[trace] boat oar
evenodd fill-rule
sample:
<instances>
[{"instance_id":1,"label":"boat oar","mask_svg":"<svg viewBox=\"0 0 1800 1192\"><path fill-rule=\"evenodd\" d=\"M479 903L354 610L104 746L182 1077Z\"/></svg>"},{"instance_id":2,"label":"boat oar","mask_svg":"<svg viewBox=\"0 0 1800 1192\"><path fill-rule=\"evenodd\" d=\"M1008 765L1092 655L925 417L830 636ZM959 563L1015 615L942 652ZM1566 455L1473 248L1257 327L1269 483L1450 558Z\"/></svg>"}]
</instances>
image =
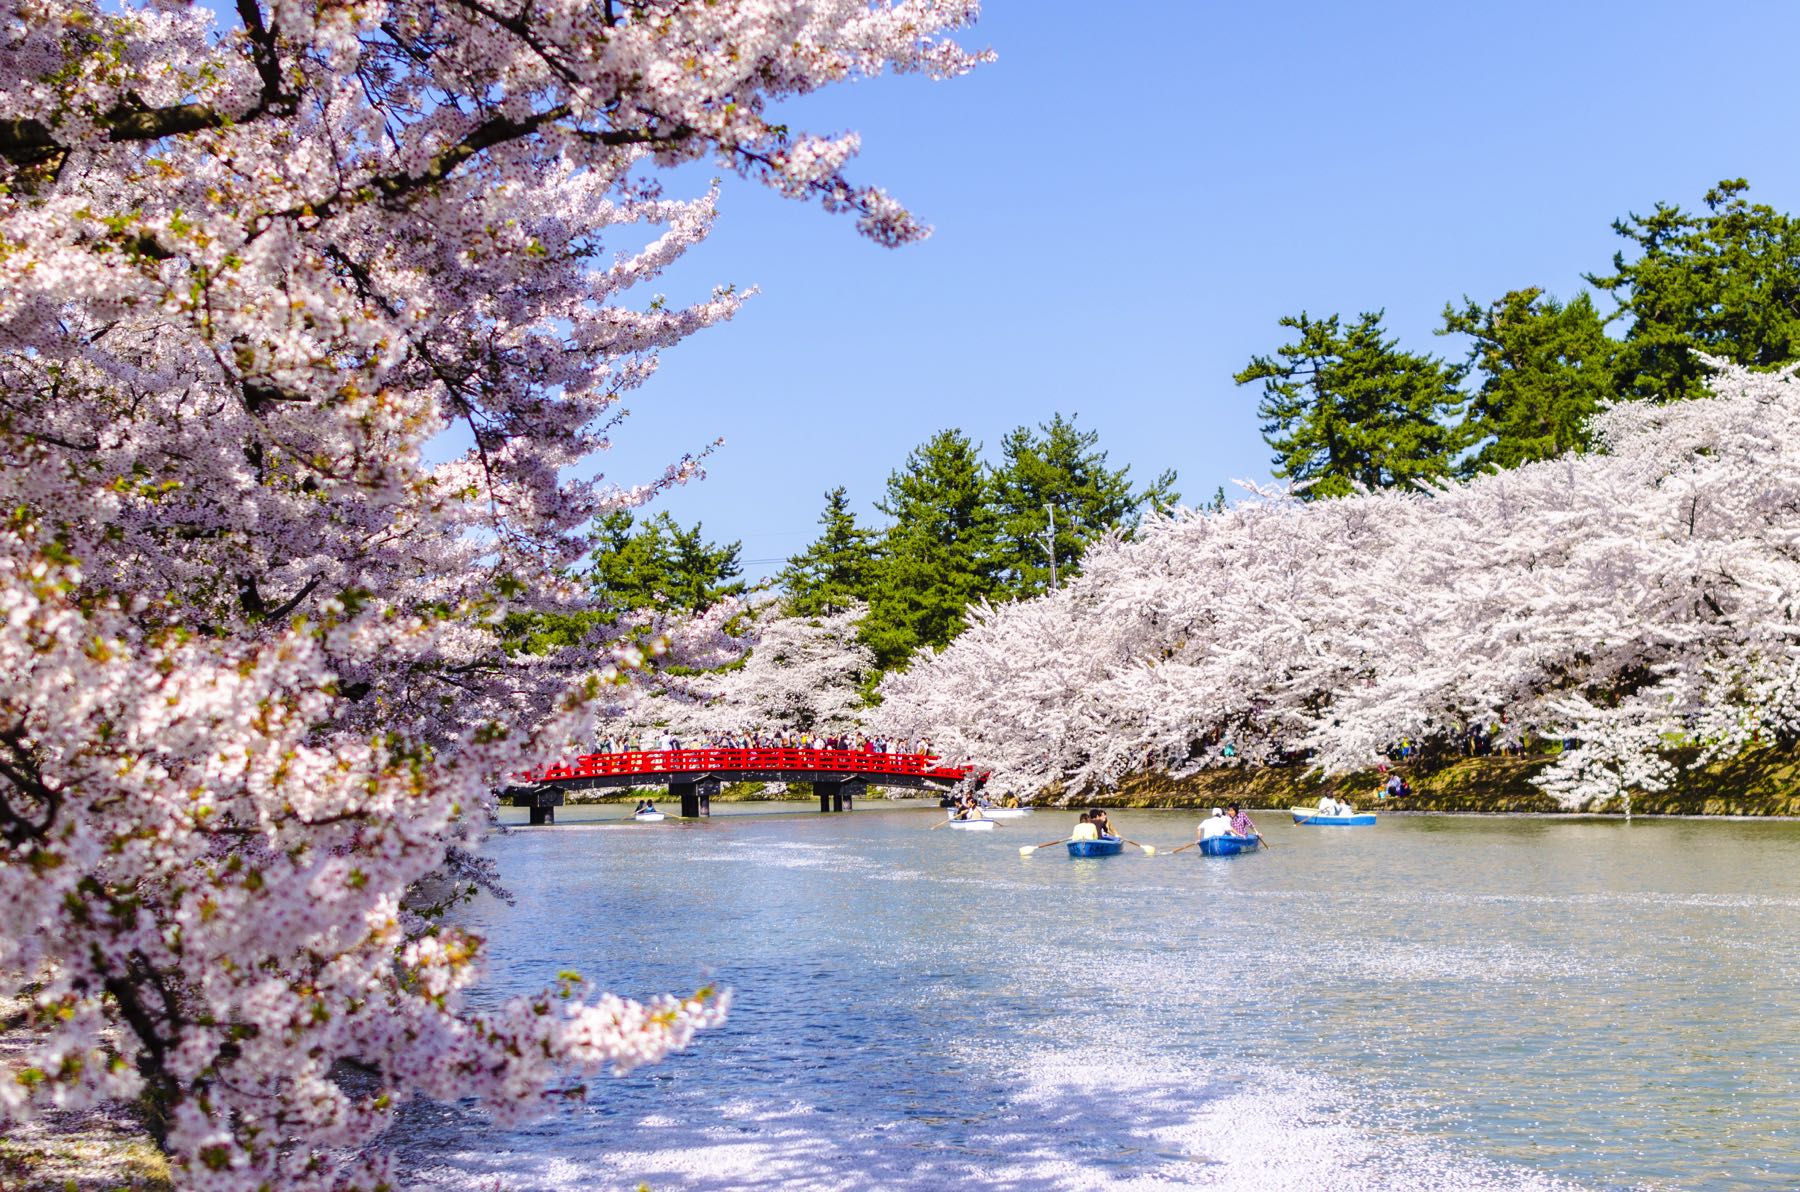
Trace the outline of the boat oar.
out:
<instances>
[{"instance_id":1,"label":"boat oar","mask_svg":"<svg viewBox=\"0 0 1800 1192\"><path fill-rule=\"evenodd\" d=\"M1265 850L1271 847L1265 837L1258 831L1255 835L1257 839Z\"/></svg>"},{"instance_id":2,"label":"boat oar","mask_svg":"<svg viewBox=\"0 0 1800 1192\"><path fill-rule=\"evenodd\" d=\"M1021 846L1019 850L1020 856L1028 856L1039 850L1067 842L1067 838L1061 838L1036 846Z\"/></svg>"},{"instance_id":3,"label":"boat oar","mask_svg":"<svg viewBox=\"0 0 1800 1192\"><path fill-rule=\"evenodd\" d=\"M1170 851L1166 854L1171 856L1190 849L1197 847L1200 842L1196 841L1183 846L1178 847Z\"/></svg>"},{"instance_id":4,"label":"boat oar","mask_svg":"<svg viewBox=\"0 0 1800 1192\"><path fill-rule=\"evenodd\" d=\"M1147 846L1121 836L1120 839L1125 842L1141 849L1146 856L1152 856L1156 855L1156 849L1152 846Z\"/></svg>"}]
</instances>

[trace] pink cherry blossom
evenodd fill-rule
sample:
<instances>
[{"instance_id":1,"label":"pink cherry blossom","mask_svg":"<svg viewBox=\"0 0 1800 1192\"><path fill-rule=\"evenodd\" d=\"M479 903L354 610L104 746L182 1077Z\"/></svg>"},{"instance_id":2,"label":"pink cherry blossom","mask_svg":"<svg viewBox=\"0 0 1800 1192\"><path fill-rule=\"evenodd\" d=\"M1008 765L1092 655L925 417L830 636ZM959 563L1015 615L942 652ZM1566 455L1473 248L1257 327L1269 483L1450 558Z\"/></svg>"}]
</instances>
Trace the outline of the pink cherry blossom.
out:
<instances>
[{"instance_id":1,"label":"pink cherry blossom","mask_svg":"<svg viewBox=\"0 0 1800 1192\"><path fill-rule=\"evenodd\" d=\"M0 1082L0 1117L114 1097L142 1096L183 1187L372 1187L389 1176L372 1143L408 1097L477 1097L504 1117L538 1111L565 1081L654 1061L721 1017L722 993L628 1003L571 977L555 990L477 1014L463 1001L485 948L440 913L494 876L476 853L501 776L591 738L594 720L660 690L653 659L711 665L740 649L719 615L683 624L640 618L554 656L509 654L500 629L509 612L582 606L570 576L592 518L698 475L695 457L640 485L576 479L618 426L620 398L651 377L660 351L734 314L746 295L728 286L690 303L663 301L650 287L710 230L719 195L667 197L656 179L671 166L705 160L853 217L879 243L902 244L925 231L894 199L845 175L856 139L791 131L773 114L781 100L887 70L954 76L981 61L949 38L977 9L957 0L554 0L520 3L240 0L233 27L178 1L6 0L0 28L0 704L0 995L28 996L38 1033L21 1079ZM468 450L434 465L425 448L449 440Z\"/></svg>"},{"instance_id":2,"label":"pink cherry blossom","mask_svg":"<svg viewBox=\"0 0 1800 1192\"><path fill-rule=\"evenodd\" d=\"M1800 383L1792 372L1752 373L1719 363L1711 398L1668 405L1619 404L1596 419L1597 450L1420 492L1383 491L1310 504L1264 492L1222 513L1183 511L1089 550L1081 577L1047 597L978 611L969 630L942 653L922 655L883 683L877 731L933 735L946 755L974 758L1003 789L1096 789L1138 769L1185 773L1209 766L1261 764L1304 751L1329 772L1372 767L1400 740L1441 740L1472 724L1507 745L1530 735L1569 743L1538 781L1571 808L1666 786L1676 774L1671 745L1687 745L1689 765L1730 756L1755 743L1791 742L1800 731L1800 552Z\"/></svg>"}]
</instances>

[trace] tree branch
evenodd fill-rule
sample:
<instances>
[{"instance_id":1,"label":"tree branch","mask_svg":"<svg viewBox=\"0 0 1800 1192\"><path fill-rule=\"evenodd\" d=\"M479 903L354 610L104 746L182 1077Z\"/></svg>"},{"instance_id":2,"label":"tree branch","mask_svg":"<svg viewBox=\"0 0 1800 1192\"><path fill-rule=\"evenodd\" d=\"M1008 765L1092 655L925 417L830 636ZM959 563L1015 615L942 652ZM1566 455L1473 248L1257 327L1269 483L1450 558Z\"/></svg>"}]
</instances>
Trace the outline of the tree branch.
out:
<instances>
[{"instance_id":1,"label":"tree branch","mask_svg":"<svg viewBox=\"0 0 1800 1192\"><path fill-rule=\"evenodd\" d=\"M232 115L207 104L189 102L158 108L149 107L132 91L98 118L98 124L105 129L107 141L114 144L144 142L252 121L263 117L291 115L297 108L297 96L283 87L276 32L265 24L257 0L237 0L236 8L250 44L251 57L262 84L257 101L247 112ZM0 158L22 167L47 164L67 153L73 146L58 140L52 126L34 117L0 118Z\"/></svg>"}]
</instances>

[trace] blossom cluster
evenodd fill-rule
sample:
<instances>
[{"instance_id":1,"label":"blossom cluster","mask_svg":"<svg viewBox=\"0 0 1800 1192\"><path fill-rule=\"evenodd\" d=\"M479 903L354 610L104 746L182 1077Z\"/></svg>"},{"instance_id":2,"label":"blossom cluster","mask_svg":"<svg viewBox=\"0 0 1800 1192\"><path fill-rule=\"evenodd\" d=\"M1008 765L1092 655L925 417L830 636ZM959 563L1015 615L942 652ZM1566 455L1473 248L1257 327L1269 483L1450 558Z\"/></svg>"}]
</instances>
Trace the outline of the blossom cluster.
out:
<instances>
[{"instance_id":1,"label":"blossom cluster","mask_svg":"<svg viewBox=\"0 0 1800 1192\"><path fill-rule=\"evenodd\" d=\"M593 720L654 679L645 643L670 662L711 666L738 648L718 620L625 628L548 656L512 656L498 627L509 612L582 607L569 575L593 518L698 474L689 457L648 483L618 487L592 475L592 461L662 350L734 314L744 294L728 287L684 305L645 290L709 232L718 194L669 199L656 179L668 166L707 160L856 217L877 242L900 243L924 231L894 200L844 178L853 138L815 139L774 119L771 104L888 69L952 76L979 62L949 37L976 14L968 0L665 1L241 0L223 28L210 7L173 1L0 0L0 850L0 996L29 998L36 1040L0 1088L4 1120L111 1096L137 1096L183 1187L371 1187L388 1178L368 1146L409 1096L477 1097L504 1115L535 1109L564 1074L624 1070L681 1046L723 1011L718 994L637 1005L579 984L481 1015L462 1000L481 967L482 941L444 925L445 906L492 875L474 853L501 776L591 737Z\"/></svg>"},{"instance_id":2,"label":"blossom cluster","mask_svg":"<svg viewBox=\"0 0 1800 1192\"><path fill-rule=\"evenodd\" d=\"M780 601L769 600L731 611L730 632L746 652L722 666L679 681L673 679L657 687L638 686L598 726L598 736L640 741L670 735L686 743L767 730L805 731L814 734L850 734L860 726L864 712L862 686L874 671L875 657L857 637L857 622L867 610L859 605L838 613L811 617L790 615Z\"/></svg>"},{"instance_id":3,"label":"blossom cluster","mask_svg":"<svg viewBox=\"0 0 1800 1192\"><path fill-rule=\"evenodd\" d=\"M1800 735L1800 383L1791 372L1755 373L1717 363L1710 398L1668 405L1618 404L1595 419L1595 451L1414 492L1382 491L1311 503L1267 492L1221 512L1182 511L1090 550L1081 577L1048 597L981 610L962 638L884 681L878 729L933 733L947 753L979 759L999 783L1023 789L1104 787L1130 771L1265 763L1301 756L1334 773L1373 766L1399 741L1443 741L1475 727L1505 744L1547 739L1566 747L1538 780L1571 808L1668 786L1678 762L1692 765Z\"/></svg>"}]
</instances>

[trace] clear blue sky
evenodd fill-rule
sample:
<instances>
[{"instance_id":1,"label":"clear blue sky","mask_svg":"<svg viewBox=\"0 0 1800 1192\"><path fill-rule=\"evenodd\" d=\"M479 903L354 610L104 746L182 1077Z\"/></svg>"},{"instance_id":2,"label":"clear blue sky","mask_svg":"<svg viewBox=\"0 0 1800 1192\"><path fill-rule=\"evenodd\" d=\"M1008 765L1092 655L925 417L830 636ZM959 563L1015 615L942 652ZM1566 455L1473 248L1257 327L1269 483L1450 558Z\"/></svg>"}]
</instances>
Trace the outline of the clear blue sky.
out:
<instances>
[{"instance_id":1,"label":"clear blue sky","mask_svg":"<svg viewBox=\"0 0 1800 1192\"><path fill-rule=\"evenodd\" d=\"M762 288L740 317L669 352L602 465L623 484L650 477L665 461L723 435L706 478L657 503L716 540L742 539L746 561L787 557L813 539L824 490L842 482L865 514L909 448L949 425L994 448L1007 428L1073 411L1137 477L1173 466L1190 501L1235 478L1268 475L1252 389L1234 387L1230 374L1282 342L1279 316L1382 309L1407 346L1461 356L1462 342L1431 336L1445 301L1537 284L1566 297L1620 245L1610 221L1664 199L1692 207L1717 179L1748 176L1753 199L1800 210L1800 83L1792 64L1800 11L1780 3L1288 4L1284 5L992 0L966 42L993 47L1000 61L956 82L885 79L822 93L793 108L792 122L811 131L859 130L865 143L854 177L885 186L937 229L929 242L892 252L861 241L849 221L729 180L716 233L659 286L672 300L702 296L715 281ZM751 563L752 578L780 565Z\"/></svg>"}]
</instances>

